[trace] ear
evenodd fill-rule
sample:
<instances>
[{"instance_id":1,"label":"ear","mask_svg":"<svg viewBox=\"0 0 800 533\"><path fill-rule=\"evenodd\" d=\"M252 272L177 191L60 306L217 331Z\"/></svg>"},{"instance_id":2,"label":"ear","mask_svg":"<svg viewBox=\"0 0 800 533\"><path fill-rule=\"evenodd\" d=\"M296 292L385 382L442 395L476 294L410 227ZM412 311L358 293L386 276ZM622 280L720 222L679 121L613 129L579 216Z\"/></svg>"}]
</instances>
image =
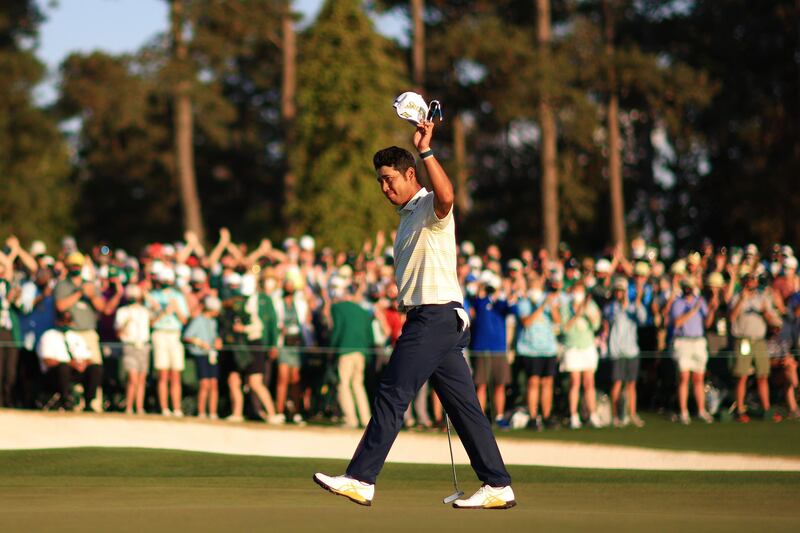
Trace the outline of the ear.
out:
<instances>
[{"instance_id":1,"label":"ear","mask_svg":"<svg viewBox=\"0 0 800 533\"><path fill-rule=\"evenodd\" d=\"M408 181L416 181L417 179L416 173L416 169L412 166L405 171L404 178Z\"/></svg>"}]
</instances>

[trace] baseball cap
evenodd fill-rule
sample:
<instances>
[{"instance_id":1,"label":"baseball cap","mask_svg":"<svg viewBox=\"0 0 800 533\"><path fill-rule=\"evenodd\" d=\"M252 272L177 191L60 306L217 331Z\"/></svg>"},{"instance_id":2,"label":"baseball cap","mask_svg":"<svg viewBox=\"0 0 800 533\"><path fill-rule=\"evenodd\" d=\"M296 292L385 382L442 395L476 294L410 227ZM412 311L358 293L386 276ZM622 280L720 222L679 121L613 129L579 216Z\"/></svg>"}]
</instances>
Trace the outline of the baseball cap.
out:
<instances>
[{"instance_id":1,"label":"baseball cap","mask_svg":"<svg viewBox=\"0 0 800 533\"><path fill-rule=\"evenodd\" d=\"M222 305L220 299L214 296L207 296L203 301L205 308L210 311L217 311L221 310Z\"/></svg>"},{"instance_id":2,"label":"baseball cap","mask_svg":"<svg viewBox=\"0 0 800 533\"><path fill-rule=\"evenodd\" d=\"M507 266L508 270L522 270L523 266L522 260L518 259L512 259L508 261Z\"/></svg>"},{"instance_id":3,"label":"baseball cap","mask_svg":"<svg viewBox=\"0 0 800 533\"><path fill-rule=\"evenodd\" d=\"M596 262L595 267L595 271L599 273L611 273L611 262L605 258L601 258Z\"/></svg>"},{"instance_id":4,"label":"baseball cap","mask_svg":"<svg viewBox=\"0 0 800 533\"><path fill-rule=\"evenodd\" d=\"M160 269L156 275L158 280L164 283L174 283L176 277L175 272L172 268L164 266L162 269Z\"/></svg>"},{"instance_id":5,"label":"baseball cap","mask_svg":"<svg viewBox=\"0 0 800 533\"><path fill-rule=\"evenodd\" d=\"M465 256L472 256L475 252L475 246L470 240L466 240L461 242L460 248L461 254Z\"/></svg>"},{"instance_id":6,"label":"baseball cap","mask_svg":"<svg viewBox=\"0 0 800 533\"><path fill-rule=\"evenodd\" d=\"M228 286L240 286L242 283L242 276L235 272L226 274L223 278L223 283Z\"/></svg>"},{"instance_id":7,"label":"baseball cap","mask_svg":"<svg viewBox=\"0 0 800 533\"><path fill-rule=\"evenodd\" d=\"M790 256L785 259L783 263L784 269L795 270L797 270L798 266L798 259L792 256Z\"/></svg>"},{"instance_id":8,"label":"baseball cap","mask_svg":"<svg viewBox=\"0 0 800 533\"><path fill-rule=\"evenodd\" d=\"M634 269L634 276L649 276L650 272L650 266L647 262L640 261L635 264Z\"/></svg>"},{"instance_id":9,"label":"baseball cap","mask_svg":"<svg viewBox=\"0 0 800 533\"><path fill-rule=\"evenodd\" d=\"M46 254L47 248L44 242L40 240L36 240L32 242L30 249L30 255L34 256L34 257Z\"/></svg>"},{"instance_id":10,"label":"baseball cap","mask_svg":"<svg viewBox=\"0 0 800 533\"><path fill-rule=\"evenodd\" d=\"M693 252L688 255L687 260L688 264L695 265L699 264L701 261L701 257L699 253L697 252Z\"/></svg>"},{"instance_id":11,"label":"baseball cap","mask_svg":"<svg viewBox=\"0 0 800 533\"><path fill-rule=\"evenodd\" d=\"M751 243L746 246L745 250L745 254L751 256L757 255L758 253L758 247L754 244Z\"/></svg>"},{"instance_id":12,"label":"baseball cap","mask_svg":"<svg viewBox=\"0 0 800 533\"><path fill-rule=\"evenodd\" d=\"M709 287L714 288L720 288L724 287L725 283L723 275L719 272L712 272L708 277L706 282Z\"/></svg>"},{"instance_id":13,"label":"baseball cap","mask_svg":"<svg viewBox=\"0 0 800 533\"><path fill-rule=\"evenodd\" d=\"M130 284L125 287L125 295L126 299L130 300L134 300L140 298L142 294L141 288L136 284Z\"/></svg>"},{"instance_id":14,"label":"baseball cap","mask_svg":"<svg viewBox=\"0 0 800 533\"><path fill-rule=\"evenodd\" d=\"M794 252L792 247L788 245L784 245L781 249L781 254L785 256L786 257L794 257Z\"/></svg>"},{"instance_id":15,"label":"baseball cap","mask_svg":"<svg viewBox=\"0 0 800 533\"><path fill-rule=\"evenodd\" d=\"M423 122L427 118L428 110L428 106L423 97L419 94L415 92L404 92L395 99L393 105L398 116L416 126Z\"/></svg>"},{"instance_id":16,"label":"baseball cap","mask_svg":"<svg viewBox=\"0 0 800 533\"><path fill-rule=\"evenodd\" d=\"M309 235L303 235L299 241L299 245L302 250L306 251L310 251L314 250L315 246L315 242L314 238Z\"/></svg>"},{"instance_id":17,"label":"baseball cap","mask_svg":"<svg viewBox=\"0 0 800 533\"><path fill-rule=\"evenodd\" d=\"M618 277L614 280L613 285L613 289L618 290L627 290L628 286L628 281L623 277Z\"/></svg>"},{"instance_id":18,"label":"baseball cap","mask_svg":"<svg viewBox=\"0 0 800 533\"><path fill-rule=\"evenodd\" d=\"M205 271L201 268L193 268L191 274L190 278L192 282L199 283L205 282L207 279L207 275Z\"/></svg>"},{"instance_id":19,"label":"baseball cap","mask_svg":"<svg viewBox=\"0 0 800 533\"><path fill-rule=\"evenodd\" d=\"M76 251L69 254L65 260L65 264L68 265L83 266L85 262L85 256L79 252Z\"/></svg>"},{"instance_id":20,"label":"baseball cap","mask_svg":"<svg viewBox=\"0 0 800 533\"><path fill-rule=\"evenodd\" d=\"M681 259L674 262L670 268L670 272L674 275L683 275L686 271L686 261Z\"/></svg>"},{"instance_id":21,"label":"baseball cap","mask_svg":"<svg viewBox=\"0 0 800 533\"><path fill-rule=\"evenodd\" d=\"M353 274L353 270L351 266L346 264L341 266L340 266L337 272L338 276L346 279L350 279L351 278Z\"/></svg>"}]
</instances>

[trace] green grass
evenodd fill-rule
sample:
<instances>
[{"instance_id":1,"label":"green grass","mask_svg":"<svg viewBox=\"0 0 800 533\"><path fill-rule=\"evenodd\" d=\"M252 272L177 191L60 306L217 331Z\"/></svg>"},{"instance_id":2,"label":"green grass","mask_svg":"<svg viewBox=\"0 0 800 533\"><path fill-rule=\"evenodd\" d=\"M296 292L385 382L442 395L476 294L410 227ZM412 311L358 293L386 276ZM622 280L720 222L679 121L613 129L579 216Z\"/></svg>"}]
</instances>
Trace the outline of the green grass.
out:
<instances>
[{"instance_id":1,"label":"green grass","mask_svg":"<svg viewBox=\"0 0 800 533\"><path fill-rule=\"evenodd\" d=\"M652 414L643 416L647 426L643 428L628 427L620 429L608 428L571 430L565 427L555 431L534 432L529 430L496 431L496 435L501 438L505 437L552 441L561 441L632 446L674 450L689 450L711 452L745 453L763 455L800 456L800 423L792 420L785 420L779 423L754 419L748 424L733 422L707 424L694 420L690 426L684 426L668 420L663 416Z\"/></svg>"},{"instance_id":2,"label":"green grass","mask_svg":"<svg viewBox=\"0 0 800 533\"><path fill-rule=\"evenodd\" d=\"M754 473L615 471L529 467L511 467L519 507L508 511L457 511L441 504L441 499L452 492L449 466L387 464L380 478L372 508L361 507L319 489L310 479L315 470L339 474L346 466L344 461L281 459L133 449L64 449L40 451L0 451L0 528L3 532L28 531L124 531L167 532L228 531L354 531L444 531L506 533L518 531L754 531L795 531L800 512L796 502L800 496L800 473ZM463 490L470 492L479 485L468 467L458 469Z\"/></svg>"}]
</instances>

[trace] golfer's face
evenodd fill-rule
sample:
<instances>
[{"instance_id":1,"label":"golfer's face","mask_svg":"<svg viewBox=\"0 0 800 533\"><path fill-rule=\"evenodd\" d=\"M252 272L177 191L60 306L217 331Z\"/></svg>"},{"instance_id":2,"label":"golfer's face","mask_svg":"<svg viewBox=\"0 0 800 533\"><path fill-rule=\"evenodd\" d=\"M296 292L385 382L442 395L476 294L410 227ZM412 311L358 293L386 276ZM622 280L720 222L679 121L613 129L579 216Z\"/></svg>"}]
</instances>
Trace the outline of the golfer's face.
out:
<instances>
[{"instance_id":1,"label":"golfer's face","mask_svg":"<svg viewBox=\"0 0 800 533\"><path fill-rule=\"evenodd\" d=\"M396 169L389 166L383 166L377 169L377 180L385 197L394 205L398 206L406 203L413 195L413 191L412 182L408 175L411 169L405 175Z\"/></svg>"}]
</instances>

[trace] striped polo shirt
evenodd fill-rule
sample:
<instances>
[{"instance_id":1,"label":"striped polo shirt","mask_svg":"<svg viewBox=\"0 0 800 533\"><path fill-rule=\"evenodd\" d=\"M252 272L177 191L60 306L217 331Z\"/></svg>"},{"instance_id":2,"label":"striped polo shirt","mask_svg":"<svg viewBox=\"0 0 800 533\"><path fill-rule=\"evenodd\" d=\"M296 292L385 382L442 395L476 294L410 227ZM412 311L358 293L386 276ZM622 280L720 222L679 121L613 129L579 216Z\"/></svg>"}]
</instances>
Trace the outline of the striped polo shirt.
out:
<instances>
[{"instance_id":1,"label":"striped polo shirt","mask_svg":"<svg viewBox=\"0 0 800 533\"><path fill-rule=\"evenodd\" d=\"M456 251L455 228L453 209L442 219L437 218L434 208L434 194L429 192L423 187L405 206L396 209L401 217L394 244L394 255L396 280L399 291L398 302L402 307L407 308L419 305L455 302L463 303L463 295L456 273Z\"/></svg>"}]
</instances>

